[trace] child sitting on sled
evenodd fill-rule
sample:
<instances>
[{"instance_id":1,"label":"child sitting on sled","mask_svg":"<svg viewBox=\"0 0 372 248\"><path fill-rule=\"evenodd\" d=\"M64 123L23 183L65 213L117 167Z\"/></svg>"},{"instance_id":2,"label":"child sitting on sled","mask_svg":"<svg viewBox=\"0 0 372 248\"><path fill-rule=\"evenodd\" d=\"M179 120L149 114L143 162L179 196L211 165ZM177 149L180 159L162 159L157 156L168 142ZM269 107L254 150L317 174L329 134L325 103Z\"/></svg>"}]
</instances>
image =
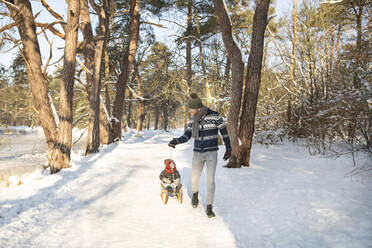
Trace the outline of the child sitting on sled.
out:
<instances>
[{"instance_id":1,"label":"child sitting on sled","mask_svg":"<svg viewBox=\"0 0 372 248\"><path fill-rule=\"evenodd\" d=\"M160 179L163 183L165 188L169 193L173 193L178 194L178 193L182 186L180 178L180 175L176 167L176 165L172 159L165 159L164 162L165 168L161 173L159 176Z\"/></svg>"},{"instance_id":2,"label":"child sitting on sled","mask_svg":"<svg viewBox=\"0 0 372 248\"><path fill-rule=\"evenodd\" d=\"M161 189L160 196L164 204L167 204L169 195L170 196L172 197L176 196L178 201L182 204L183 200L183 193L182 186L180 178L180 175L176 168L176 165L172 159L166 159L165 161L164 159L165 169L160 173L159 177L161 181Z\"/></svg>"}]
</instances>

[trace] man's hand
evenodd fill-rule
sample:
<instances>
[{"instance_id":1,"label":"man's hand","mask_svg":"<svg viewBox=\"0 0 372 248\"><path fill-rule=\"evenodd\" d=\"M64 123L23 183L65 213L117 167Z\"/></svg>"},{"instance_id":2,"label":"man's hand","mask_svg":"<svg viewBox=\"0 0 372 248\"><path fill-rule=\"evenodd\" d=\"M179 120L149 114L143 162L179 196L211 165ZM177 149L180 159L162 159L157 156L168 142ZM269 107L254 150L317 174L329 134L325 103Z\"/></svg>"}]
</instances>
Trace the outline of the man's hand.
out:
<instances>
[{"instance_id":1,"label":"man's hand","mask_svg":"<svg viewBox=\"0 0 372 248\"><path fill-rule=\"evenodd\" d=\"M176 144L177 146L177 141L174 137L168 144L168 146L173 147L171 148L175 148Z\"/></svg>"},{"instance_id":2,"label":"man's hand","mask_svg":"<svg viewBox=\"0 0 372 248\"><path fill-rule=\"evenodd\" d=\"M231 150L226 150L225 154L224 155L223 160L225 160L225 161L229 159L231 155Z\"/></svg>"}]
</instances>

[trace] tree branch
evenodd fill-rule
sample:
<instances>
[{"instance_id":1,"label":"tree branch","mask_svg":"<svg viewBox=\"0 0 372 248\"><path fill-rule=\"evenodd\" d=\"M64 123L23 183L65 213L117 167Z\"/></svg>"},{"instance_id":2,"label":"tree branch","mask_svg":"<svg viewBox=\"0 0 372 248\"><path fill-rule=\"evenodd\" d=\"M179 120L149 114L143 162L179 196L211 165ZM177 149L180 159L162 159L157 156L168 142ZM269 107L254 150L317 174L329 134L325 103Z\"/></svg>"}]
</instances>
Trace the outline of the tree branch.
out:
<instances>
[{"instance_id":1,"label":"tree branch","mask_svg":"<svg viewBox=\"0 0 372 248\"><path fill-rule=\"evenodd\" d=\"M42 4L52 16L54 16L57 20L61 21L61 25L64 31L66 32L66 23L64 21L63 17L52 9L50 7L46 1L47 0L41 0Z\"/></svg>"},{"instance_id":2,"label":"tree branch","mask_svg":"<svg viewBox=\"0 0 372 248\"><path fill-rule=\"evenodd\" d=\"M35 23L36 27L41 27L49 30L54 34L59 37L63 39L65 39L65 34L60 32L61 31L59 31L53 26L56 24L61 23L61 21L55 21L57 22L49 23Z\"/></svg>"},{"instance_id":3,"label":"tree branch","mask_svg":"<svg viewBox=\"0 0 372 248\"><path fill-rule=\"evenodd\" d=\"M63 54L60 58L48 66L50 66L54 65L60 62L60 60L61 62L64 57L64 56Z\"/></svg>"},{"instance_id":4,"label":"tree branch","mask_svg":"<svg viewBox=\"0 0 372 248\"><path fill-rule=\"evenodd\" d=\"M5 4L9 7L12 7L16 9L17 10L19 10L19 8L15 5L12 3L8 1L2 0L0 0L0 3L4 3Z\"/></svg>"},{"instance_id":5,"label":"tree branch","mask_svg":"<svg viewBox=\"0 0 372 248\"><path fill-rule=\"evenodd\" d=\"M49 51L49 56L43 68L43 73L45 76L45 78L47 74L46 73L47 68L49 65L51 58L52 60L53 41L50 41L48 38L44 28L42 28L42 32L43 32L48 43L50 48Z\"/></svg>"},{"instance_id":6,"label":"tree branch","mask_svg":"<svg viewBox=\"0 0 372 248\"><path fill-rule=\"evenodd\" d=\"M93 74L84 64L77 56L76 59L76 60L80 65L85 72L91 74L92 75Z\"/></svg>"},{"instance_id":7,"label":"tree branch","mask_svg":"<svg viewBox=\"0 0 372 248\"><path fill-rule=\"evenodd\" d=\"M176 22L170 20L159 18L159 20L165 21L175 24L180 27L184 29L186 29L186 27Z\"/></svg>"},{"instance_id":8,"label":"tree branch","mask_svg":"<svg viewBox=\"0 0 372 248\"><path fill-rule=\"evenodd\" d=\"M12 28L16 26L16 23L11 23L7 25L6 25L1 28L0 29L0 33L4 31Z\"/></svg>"},{"instance_id":9,"label":"tree branch","mask_svg":"<svg viewBox=\"0 0 372 248\"><path fill-rule=\"evenodd\" d=\"M147 24L155 26L162 28L166 28L165 29L167 28L165 27L161 24L151 23L153 22L142 21L141 24Z\"/></svg>"}]
</instances>

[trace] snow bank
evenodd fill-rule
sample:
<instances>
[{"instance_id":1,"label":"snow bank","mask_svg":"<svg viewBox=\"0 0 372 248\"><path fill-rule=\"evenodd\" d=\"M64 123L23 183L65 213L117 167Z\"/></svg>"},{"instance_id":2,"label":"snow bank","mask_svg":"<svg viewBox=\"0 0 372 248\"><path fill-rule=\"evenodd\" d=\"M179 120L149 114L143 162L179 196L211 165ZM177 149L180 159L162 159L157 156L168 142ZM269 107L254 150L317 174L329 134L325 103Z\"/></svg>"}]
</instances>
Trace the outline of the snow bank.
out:
<instances>
[{"instance_id":1,"label":"snow bank","mask_svg":"<svg viewBox=\"0 0 372 248\"><path fill-rule=\"evenodd\" d=\"M25 126L16 126L12 127L0 127L0 188L9 185L10 177L23 177L24 174L31 173L36 170L40 171L42 167L47 162L47 146L42 127L37 127L33 128ZM86 138L87 134L86 129L80 129L74 128L72 132L73 138L73 142L81 138L73 147L73 153L82 153L86 146Z\"/></svg>"},{"instance_id":2,"label":"snow bank","mask_svg":"<svg viewBox=\"0 0 372 248\"><path fill-rule=\"evenodd\" d=\"M0 134L29 134L38 132L42 131L42 128L40 127L19 126L9 126L7 127L0 127Z\"/></svg>"}]
</instances>

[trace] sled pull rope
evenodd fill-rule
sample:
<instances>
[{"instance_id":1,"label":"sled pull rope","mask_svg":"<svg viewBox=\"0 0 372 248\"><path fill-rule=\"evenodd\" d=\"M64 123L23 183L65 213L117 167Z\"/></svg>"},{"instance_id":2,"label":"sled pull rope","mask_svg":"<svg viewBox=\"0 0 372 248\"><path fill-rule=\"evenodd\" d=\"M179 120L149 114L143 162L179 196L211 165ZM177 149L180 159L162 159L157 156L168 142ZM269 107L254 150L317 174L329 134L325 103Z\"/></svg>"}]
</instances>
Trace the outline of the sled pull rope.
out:
<instances>
[{"instance_id":1,"label":"sled pull rope","mask_svg":"<svg viewBox=\"0 0 372 248\"><path fill-rule=\"evenodd\" d=\"M170 151L170 157L171 161L172 161L173 161L172 158L172 149L173 148L169 147ZM175 179L174 172L172 173L173 175L173 182ZM172 162L171 163L172 169L175 168L172 166Z\"/></svg>"}]
</instances>

